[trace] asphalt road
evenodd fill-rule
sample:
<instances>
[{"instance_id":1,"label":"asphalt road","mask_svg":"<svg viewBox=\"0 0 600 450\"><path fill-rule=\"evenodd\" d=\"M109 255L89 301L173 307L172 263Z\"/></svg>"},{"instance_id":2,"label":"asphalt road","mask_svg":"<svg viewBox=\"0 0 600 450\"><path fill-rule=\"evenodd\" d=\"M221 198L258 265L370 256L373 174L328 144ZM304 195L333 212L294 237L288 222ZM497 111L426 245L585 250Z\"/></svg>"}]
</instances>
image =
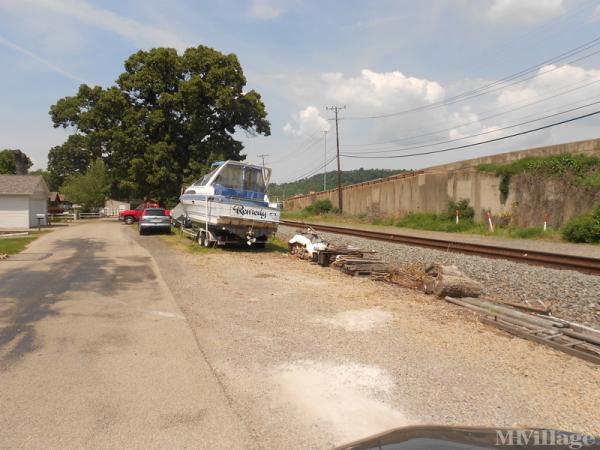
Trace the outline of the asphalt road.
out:
<instances>
[{"instance_id":1,"label":"asphalt road","mask_svg":"<svg viewBox=\"0 0 600 450\"><path fill-rule=\"evenodd\" d=\"M35 241L21 254L0 263L0 448L252 448L253 441L231 406L222 386L198 346L194 335L162 279L154 261L145 249L136 243L127 227L111 222L95 222L56 230Z\"/></svg>"}]
</instances>

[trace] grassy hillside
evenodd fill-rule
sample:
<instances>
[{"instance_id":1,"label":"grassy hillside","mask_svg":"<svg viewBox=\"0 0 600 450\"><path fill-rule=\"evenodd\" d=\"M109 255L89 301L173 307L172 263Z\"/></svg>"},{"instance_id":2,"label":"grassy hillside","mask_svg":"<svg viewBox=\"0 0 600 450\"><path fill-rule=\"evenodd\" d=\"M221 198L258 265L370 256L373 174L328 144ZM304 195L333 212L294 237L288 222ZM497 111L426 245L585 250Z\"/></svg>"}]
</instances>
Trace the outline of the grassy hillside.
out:
<instances>
[{"instance_id":1,"label":"grassy hillside","mask_svg":"<svg viewBox=\"0 0 600 450\"><path fill-rule=\"evenodd\" d=\"M299 194L305 194L314 191L323 191L323 174L322 173L291 183L271 184L269 188L270 197L279 197L281 198ZM365 169L361 168L356 170L342 171L342 185L344 186L363 182L385 177L404 172L404 170L372 169ZM335 170L327 173L327 189L331 189L337 187L337 178Z\"/></svg>"}]
</instances>

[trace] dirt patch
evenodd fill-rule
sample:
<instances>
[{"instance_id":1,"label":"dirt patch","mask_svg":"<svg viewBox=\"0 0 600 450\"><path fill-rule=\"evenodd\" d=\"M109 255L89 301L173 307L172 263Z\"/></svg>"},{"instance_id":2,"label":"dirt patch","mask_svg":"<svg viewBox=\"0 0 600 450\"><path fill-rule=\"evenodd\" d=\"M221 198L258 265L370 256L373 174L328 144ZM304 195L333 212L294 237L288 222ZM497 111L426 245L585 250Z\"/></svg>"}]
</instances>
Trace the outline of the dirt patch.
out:
<instances>
[{"instance_id":1,"label":"dirt patch","mask_svg":"<svg viewBox=\"0 0 600 450\"><path fill-rule=\"evenodd\" d=\"M348 331L358 332L367 331L377 326L384 324L392 319L392 314L377 308L367 309L345 311L337 314L331 317L315 317L313 322L336 327L340 327Z\"/></svg>"},{"instance_id":2,"label":"dirt patch","mask_svg":"<svg viewBox=\"0 0 600 450\"><path fill-rule=\"evenodd\" d=\"M333 430L337 439L357 439L376 433L382 430L407 425L408 422L402 413L385 401L396 386L392 378L383 368L353 363L320 362L309 360L304 360L276 367L272 376L290 402L295 405L297 412L302 419L312 425L325 423Z\"/></svg>"}]
</instances>

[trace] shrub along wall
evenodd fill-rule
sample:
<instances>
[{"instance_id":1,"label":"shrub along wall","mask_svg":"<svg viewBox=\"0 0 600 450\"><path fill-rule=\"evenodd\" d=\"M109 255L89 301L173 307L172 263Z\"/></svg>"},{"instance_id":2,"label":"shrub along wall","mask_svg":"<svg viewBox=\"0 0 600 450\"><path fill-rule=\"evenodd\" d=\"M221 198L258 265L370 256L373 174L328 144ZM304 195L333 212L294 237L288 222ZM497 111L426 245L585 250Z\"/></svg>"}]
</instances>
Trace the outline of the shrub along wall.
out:
<instances>
[{"instance_id":1,"label":"shrub along wall","mask_svg":"<svg viewBox=\"0 0 600 450\"><path fill-rule=\"evenodd\" d=\"M503 199L510 199L510 216L513 224L519 226L531 226L540 222L546 214L549 225L556 227L561 226L573 217L589 212L600 198L600 157L581 154L565 153L546 157L529 157L506 164L485 164L477 167L479 171L496 173L500 179L499 192Z\"/></svg>"}]
</instances>

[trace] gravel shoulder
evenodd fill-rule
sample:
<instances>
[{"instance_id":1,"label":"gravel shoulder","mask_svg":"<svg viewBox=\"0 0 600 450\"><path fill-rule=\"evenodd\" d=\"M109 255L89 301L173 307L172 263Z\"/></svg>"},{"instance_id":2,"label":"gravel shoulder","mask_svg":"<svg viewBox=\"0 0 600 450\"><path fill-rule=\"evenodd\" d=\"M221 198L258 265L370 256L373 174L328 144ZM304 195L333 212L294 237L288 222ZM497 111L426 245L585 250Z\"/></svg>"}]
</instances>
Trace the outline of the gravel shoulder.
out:
<instances>
[{"instance_id":1,"label":"gravel shoulder","mask_svg":"<svg viewBox=\"0 0 600 450\"><path fill-rule=\"evenodd\" d=\"M589 275L574 271L553 269L498 259L494 259L399 244L383 242L329 233L318 232L319 236L333 243L354 245L364 249L375 250L384 260L397 265L414 264L424 266L430 263L454 264L467 275L483 283L485 294L511 301L526 303L539 306L538 300L552 306L553 314L564 319L577 321L600 329L600 276ZM283 239L288 239L296 233L296 228L284 226L280 226L278 235Z\"/></svg>"},{"instance_id":2,"label":"gravel shoulder","mask_svg":"<svg viewBox=\"0 0 600 450\"><path fill-rule=\"evenodd\" d=\"M437 231L420 230L390 226L363 224L358 223L350 225L348 224L331 222L322 222L323 225L363 229L388 233L419 237L434 238L459 242L463 242L479 244L484 244L532 251L532 250L578 256L582 256L596 258L600 259L600 245L586 244L577 244L565 242L540 239L513 239L494 236L485 236L476 234L443 232ZM311 220L309 222L317 224L321 222ZM298 221L298 219L290 219L294 221Z\"/></svg>"},{"instance_id":3,"label":"gravel shoulder","mask_svg":"<svg viewBox=\"0 0 600 450\"><path fill-rule=\"evenodd\" d=\"M199 346L222 383L228 398L259 448L327 448L391 428L412 424L435 424L548 427L600 435L597 407L600 403L600 370L597 366L531 342L512 337L480 323L464 310L414 291L349 276L277 253L216 251L193 254L180 249L190 243L177 243L178 238L134 237L153 255L164 279L196 335Z\"/></svg>"}]
</instances>

